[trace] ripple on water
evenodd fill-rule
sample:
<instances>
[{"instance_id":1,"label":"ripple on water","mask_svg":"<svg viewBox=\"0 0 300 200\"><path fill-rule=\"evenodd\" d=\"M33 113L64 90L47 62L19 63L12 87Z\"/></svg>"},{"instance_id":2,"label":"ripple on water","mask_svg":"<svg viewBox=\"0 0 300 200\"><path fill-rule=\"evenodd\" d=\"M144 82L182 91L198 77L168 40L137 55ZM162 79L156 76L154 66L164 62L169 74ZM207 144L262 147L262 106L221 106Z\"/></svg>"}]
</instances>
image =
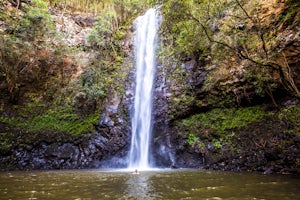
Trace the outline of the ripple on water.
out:
<instances>
[{"instance_id":1,"label":"ripple on water","mask_svg":"<svg viewBox=\"0 0 300 200\"><path fill-rule=\"evenodd\" d=\"M0 199L23 199L36 198L40 200L64 200L69 199L73 200L78 199L84 200L101 199L119 199L123 200L130 199L186 199L215 200L219 199L230 200L260 200L264 199L281 200L299 199L300 193L299 189L300 187L299 177L295 176L262 176L255 174L211 172L201 171L154 171L140 172L140 175L134 175L129 172L115 172L89 171L85 170L81 171L76 171L20 172L0 173Z\"/></svg>"}]
</instances>

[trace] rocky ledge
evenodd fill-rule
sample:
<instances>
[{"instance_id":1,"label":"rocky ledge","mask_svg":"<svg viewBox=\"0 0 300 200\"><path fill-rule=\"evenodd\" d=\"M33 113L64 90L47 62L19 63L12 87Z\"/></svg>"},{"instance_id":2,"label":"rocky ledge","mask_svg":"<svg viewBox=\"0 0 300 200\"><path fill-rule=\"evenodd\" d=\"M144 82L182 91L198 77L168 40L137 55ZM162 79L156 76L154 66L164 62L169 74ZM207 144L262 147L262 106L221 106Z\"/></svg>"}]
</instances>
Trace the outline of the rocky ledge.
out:
<instances>
[{"instance_id":1,"label":"rocky ledge","mask_svg":"<svg viewBox=\"0 0 300 200\"><path fill-rule=\"evenodd\" d=\"M104 136L98 133L90 134L83 136L72 136L64 134L55 134L47 132L33 134L19 132L9 135L2 136L12 141L10 144L6 144L6 148L1 145L0 162L0 170L15 170L38 169L72 169L93 168L97 168L105 165L104 160L113 154L116 156L127 143L122 140L110 140ZM117 137L121 139L121 136Z\"/></svg>"}]
</instances>

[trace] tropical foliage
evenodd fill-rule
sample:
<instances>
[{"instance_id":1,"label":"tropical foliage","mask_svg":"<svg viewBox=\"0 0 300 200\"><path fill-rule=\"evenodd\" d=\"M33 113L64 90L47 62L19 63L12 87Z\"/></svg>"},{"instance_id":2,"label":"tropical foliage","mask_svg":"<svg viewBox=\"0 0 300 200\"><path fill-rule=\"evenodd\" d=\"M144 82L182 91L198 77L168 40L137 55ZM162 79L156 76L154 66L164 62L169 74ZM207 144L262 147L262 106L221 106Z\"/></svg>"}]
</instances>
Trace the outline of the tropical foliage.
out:
<instances>
[{"instance_id":1,"label":"tropical foliage","mask_svg":"<svg viewBox=\"0 0 300 200\"><path fill-rule=\"evenodd\" d=\"M94 125L100 117L100 111L103 107L104 99L111 93L115 91L121 92L122 88L121 84L126 75L126 67L122 62L128 56L122 47L122 43L133 21L147 6L146 1L128 0L96 1L74 0L68 1L56 0L10 1L6 0L0 3L0 19L6 26L1 26L0 33L1 38L0 45L0 67L1 113L6 113L8 109L1 106L8 103L17 105L13 108L13 116L1 116L0 121L16 129L38 132L44 130L74 134L80 134L92 131ZM71 12L91 12L96 18L94 27L89 37L89 45L83 49L67 46L62 40L62 36L55 28L49 7L62 13L60 17ZM85 51L92 55L87 66L83 67L82 71L77 78L72 78L79 68L74 55L81 51Z\"/></svg>"},{"instance_id":2,"label":"tropical foliage","mask_svg":"<svg viewBox=\"0 0 300 200\"><path fill-rule=\"evenodd\" d=\"M263 9L268 9L259 1L246 1L238 0L222 1L218 0L210 1L187 1L170 0L166 1L162 1L162 11L164 18L162 32L166 41L174 46L174 53L178 56L183 53L190 54L198 51L202 57L207 57L211 62L208 64L218 66L214 75L215 80L220 78L217 75L221 71L231 65L231 69L236 65L242 66L245 71L245 78L254 85L258 94L263 95L268 94L273 100L272 90L281 84L289 92L295 96L300 97L299 90L296 85L289 65L284 54L276 53L280 51L276 45L279 39L271 27L267 27L272 23L266 21L274 20L262 12ZM289 6L284 15L276 15L276 17L284 19L278 24L278 28L283 22L286 26L296 20L296 11L299 7L299 3L290 0Z\"/></svg>"}]
</instances>

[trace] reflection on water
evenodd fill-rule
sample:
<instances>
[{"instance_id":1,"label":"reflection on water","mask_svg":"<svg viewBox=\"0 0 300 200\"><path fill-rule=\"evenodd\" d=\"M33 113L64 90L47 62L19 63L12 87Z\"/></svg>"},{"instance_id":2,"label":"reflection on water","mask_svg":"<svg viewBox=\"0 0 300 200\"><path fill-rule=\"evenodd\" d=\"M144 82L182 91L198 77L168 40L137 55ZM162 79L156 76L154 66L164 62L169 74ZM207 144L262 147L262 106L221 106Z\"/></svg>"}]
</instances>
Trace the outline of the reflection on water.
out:
<instances>
[{"instance_id":1,"label":"reflection on water","mask_svg":"<svg viewBox=\"0 0 300 200\"><path fill-rule=\"evenodd\" d=\"M153 177L153 173L143 172L141 173L143 174L133 174L132 176L128 176L126 183L127 188L126 189L122 198L123 199L128 199L132 198L141 199L147 199L151 200L152 199L156 199L157 197L155 193L154 187L151 185L151 181L150 179L152 175Z\"/></svg>"},{"instance_id":2,"label":"reflection on water","mask_svg":"<svg viewBox=\"0 0 300 200\"><path fill-rule=\"evenodd\" d=\"M156 199L173 199L234 200L284 200L299 199L300 193L300 176L274 176L244 173L237 173L206 171L188 170L168 170L146 171L136 175L130 172L87 170L70 170L65 171L42 171L20 172L0 172L0 199L6 200L10 199L14 200L31 199L46 200L50 199L61 200L87 200L110 199L119 199L123 200L132 199L145 199L149 200Z\"/></svg>"}]
</instances>

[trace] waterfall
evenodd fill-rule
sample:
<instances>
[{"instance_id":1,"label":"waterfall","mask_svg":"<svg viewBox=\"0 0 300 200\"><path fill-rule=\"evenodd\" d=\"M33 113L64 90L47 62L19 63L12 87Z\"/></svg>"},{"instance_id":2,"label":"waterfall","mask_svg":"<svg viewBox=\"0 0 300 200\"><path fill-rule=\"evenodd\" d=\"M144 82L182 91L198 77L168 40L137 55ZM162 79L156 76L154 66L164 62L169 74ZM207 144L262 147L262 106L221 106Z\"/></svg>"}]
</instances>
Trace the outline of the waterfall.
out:
<instances>
[{"instance_id":1,"label":"waterfall","mask_svg":"<svg viewBox=\"0 0 300 200\"><path fill-rule=\"evenodd\" d=\"M132 134L131 145L129 155L129 168L146 169L150 167L149 158L150 143L152 127L152 93L155 74L155 62L156 58L155 54L157 39L157 33L159 26L160 18L155 9L151 8L144 15L137 18L135 22L135 27L136 29L134 41L135 49L135 60L136 74L135 85L134 108L131 120Z\"/></svg>"}]
</instances>

